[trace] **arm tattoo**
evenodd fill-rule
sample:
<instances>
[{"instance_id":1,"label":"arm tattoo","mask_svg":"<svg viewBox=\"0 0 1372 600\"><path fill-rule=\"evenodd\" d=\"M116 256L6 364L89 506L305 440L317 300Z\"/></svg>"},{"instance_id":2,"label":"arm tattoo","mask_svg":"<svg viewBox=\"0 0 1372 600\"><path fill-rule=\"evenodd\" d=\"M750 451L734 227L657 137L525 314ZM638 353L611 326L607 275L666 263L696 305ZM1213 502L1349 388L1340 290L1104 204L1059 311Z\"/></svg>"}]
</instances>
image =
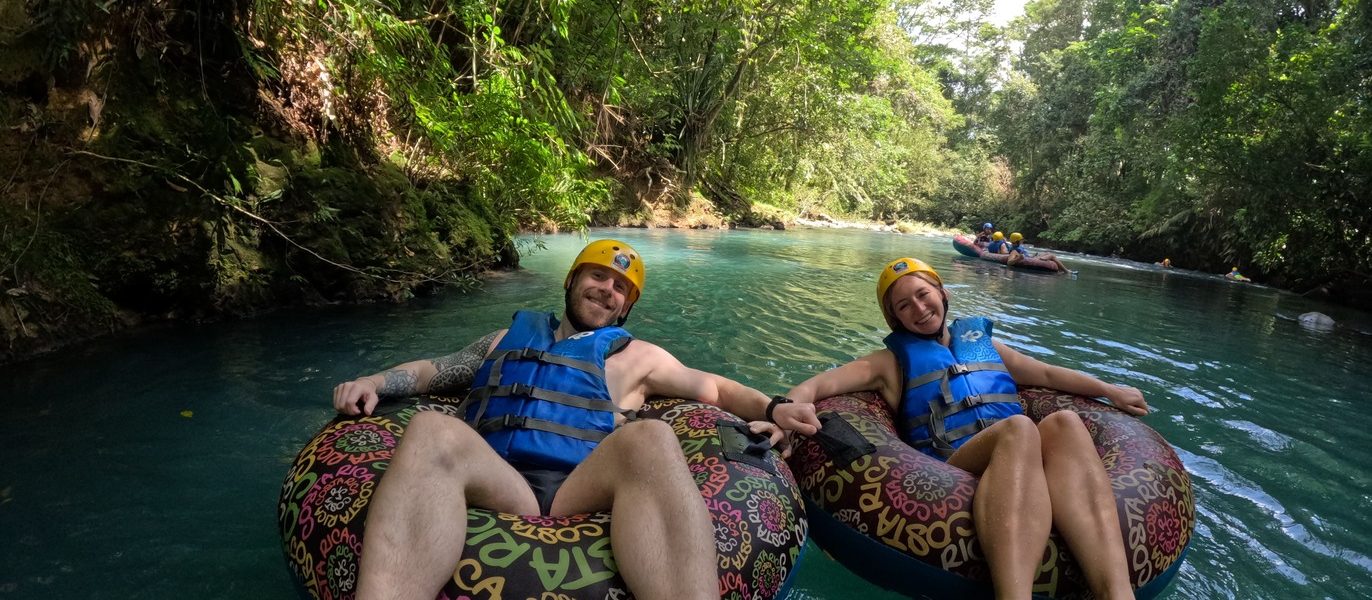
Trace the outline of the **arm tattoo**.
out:
<instances>
[{"instance_id":1,"label":"arm tattoo","mask_svg":"<svg viewBox=\"0 0 1372 600\"><path fill-rule=\"evenodd\" d=\"M377 391L378 396L389 397L403 397L417 394L417 376L408 370L398 369L392 369L382 373L383 383Z\"/></svg>"},{"instance_id":2,"label":"arm tattoo","mask_svg":"<svg viewBox=\"0 0 1372 600\"><path fill-rule=\"evenodd\" d=\"M455 353L431 360L437 372L430 384L429 393L441 395L450 394L459 394L471 387L476 372L482 363L493 340L498 332L492 332Z\"/></svg>"}]
</instances>

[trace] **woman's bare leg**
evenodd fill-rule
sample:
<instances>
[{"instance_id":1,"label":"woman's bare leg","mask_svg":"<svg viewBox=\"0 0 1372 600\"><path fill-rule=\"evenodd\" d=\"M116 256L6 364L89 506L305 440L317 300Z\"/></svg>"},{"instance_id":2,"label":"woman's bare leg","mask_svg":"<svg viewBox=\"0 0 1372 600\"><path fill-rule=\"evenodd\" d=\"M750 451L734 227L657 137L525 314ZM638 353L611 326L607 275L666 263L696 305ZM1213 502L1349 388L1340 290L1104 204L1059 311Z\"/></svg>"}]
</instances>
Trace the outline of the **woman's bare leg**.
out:
<instances>
[{"instance_id":1,"label":"woman's bare leg","mask_svg":"<svg viewBox=\"0 0 1372 600\"><path fill-rule=\"evenodd\" d=\"M1032 585L1043 557L1052 523L1050 499L1041 456L1039 431L1028 417L1017 415L995 423L971 438L949 458L947 463L981 476L973 500L973 517L981 547L986 556L998 599L1030 598Z\"/></svg>"},{"instance_id":2,"label":"woman's bare leg","mask_svg":"<svg viewBox=\"0 0 1372 600\"><path fill-rule=\"evenodd\" d=\"M1077 559L1096 598L1132 598L1133 594L1115 500L1106 472L1087 429L1077 414L1071 411L1059 411L1044 418L1038 425L1042 442L1043 467L1052 504L1053 523Z\"/></svg>"}]
</instances>

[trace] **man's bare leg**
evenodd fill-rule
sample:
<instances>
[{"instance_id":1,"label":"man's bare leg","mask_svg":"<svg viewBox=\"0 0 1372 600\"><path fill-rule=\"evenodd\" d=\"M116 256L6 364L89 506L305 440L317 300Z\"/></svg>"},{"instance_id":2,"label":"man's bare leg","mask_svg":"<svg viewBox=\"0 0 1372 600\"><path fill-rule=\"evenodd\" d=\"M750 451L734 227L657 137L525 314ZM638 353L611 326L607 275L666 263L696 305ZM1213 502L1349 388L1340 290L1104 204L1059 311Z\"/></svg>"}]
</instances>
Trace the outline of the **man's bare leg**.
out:
<instances>
[{"instance_id":1,"label":"man's bare leg","mask_svg":"<svg viewBox=\"0 0 1372 600\"><path fill-rule=\"evenodd\" d=\"M1051 527L1051 506L1041 458L1039 432L1032 421L1021 414L997 422L970 439L949 458L947 463L981 476L973 500L974 525L991 572L997 598L1030 598L1032 586L1044 553Z\"/></svg>"},{"instance_id":2,"label":"man's bare leg","mask_svg":"<svg viewBox=\"0 0 1372 600\"><path fill-rule=\"evenodd\" d=\"M413 417L372 500L366 524L359 575L358 600L370 600L406 598L432 600L452 574L465 544L467 505L516 514L536 514L540 511L533 493L524 478L507 463L466 423L439 412L421 412Z\"/></svg>"},{"instance_id":3,"label":"man's bare leg","mask_svg":"<svg viewBox=\"0 0 1372 600\"><path fill-rule=\"evenodd\" d=\"M611 545L622 576L635 596L646 600L669 599L719 599L719 584L713 524L698 489L692 478L677 439L668 425L660 421L648 420L628 423L609 436L571 473L554 498L550 513L557 516L612 509Z\"/></svg>"},{"instance_id":4,"label":"man's bare leg","mask_svg":"<svg viewBox=\"0 0 1372 600\"><path fill-rule=\"evenodd\" d=\"M1049 258L1057 267L1060 272L1069 272L1069 270L1063 262L1058 258L1054 255L1050 255Z\"/></svg>"},{"instance_id":5,"label":"man's bare leg","mask_svg":"<svg viewBox=\"0 0 1372 600\"><path fill-rule=\"evenodd\" d=\"M1053 523L1080 563L1095 597L1100 598L1132 598L1133 594L1115 500L1106 472L1087 429L1077 414L1071 411L1059 411L1043 419L1039 425L1042 442L1044 469L1052 502Z\"/></svg>"}]
</instances>

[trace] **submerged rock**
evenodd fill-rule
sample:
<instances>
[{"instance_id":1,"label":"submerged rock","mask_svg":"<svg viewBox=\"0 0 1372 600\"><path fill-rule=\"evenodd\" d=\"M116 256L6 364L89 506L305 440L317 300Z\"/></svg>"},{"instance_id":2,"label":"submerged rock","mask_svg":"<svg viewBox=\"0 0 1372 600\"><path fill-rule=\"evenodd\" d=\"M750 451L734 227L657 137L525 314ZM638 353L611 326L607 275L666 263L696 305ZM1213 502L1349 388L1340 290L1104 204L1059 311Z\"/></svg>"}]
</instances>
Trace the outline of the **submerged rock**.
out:
<instances>
[{"instance_id":1,"label":"submerged rock","mask_svg":"<svg viewBox=\"0 0 1372 600\"><path fill-rule=\"evenodd\" d=\"M1336 323L1334 319L1322 313L1312 311L1300 315L1297 320L1303 326L1310 329L1321 330L1326 330L1333 329Z\"/></svg>"}]
</instances>

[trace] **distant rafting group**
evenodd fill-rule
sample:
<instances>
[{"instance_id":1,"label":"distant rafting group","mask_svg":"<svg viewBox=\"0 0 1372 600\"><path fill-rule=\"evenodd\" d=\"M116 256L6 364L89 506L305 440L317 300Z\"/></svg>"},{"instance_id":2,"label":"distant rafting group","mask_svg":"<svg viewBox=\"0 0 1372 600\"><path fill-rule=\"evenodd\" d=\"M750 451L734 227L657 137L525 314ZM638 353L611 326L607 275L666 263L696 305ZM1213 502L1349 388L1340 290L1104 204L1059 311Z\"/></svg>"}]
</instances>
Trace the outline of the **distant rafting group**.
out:
<instances>
[{"instance_id":1,"label":"distant rafting group","mask_svg":"<svg viewBox=\"0 0 1372 600\"><path fill-rule=\"evenodd\" d=\"M1070 272L1066 266L1053 254L1045 252L1034 252L1025 247L1023 234L1014 231L1007 238L1003 232L995 231L992 223L986 222L974 237L959 235L954 237L953 246L959 253L970 257L1003 264L1013 268L1058 273Z\"/></svg>"},{"instance_id":2,"label":"distant rafting group","mask_svg":"<svg viewBox=\"0 0 1372 600\"><path fill-rule=\"evenodd\" d=\"M1007 238L1003 232L996 231L993 223L986 221L975 235L954 235L953 246L957 252L966 256L1003 264L1013 268L1056 273L1071 273L1064 263L1053 254L1045 252L1033 252L1025 247L1023 234L1013 231ZM1252 280L1240 273L1238 267L1234 266L1229 273L1222 274L1225 279L1237 282L1251 282ZM1166 269L1174 268L1169 257L1153 264Z\"/></svg>"}]
</instances>

